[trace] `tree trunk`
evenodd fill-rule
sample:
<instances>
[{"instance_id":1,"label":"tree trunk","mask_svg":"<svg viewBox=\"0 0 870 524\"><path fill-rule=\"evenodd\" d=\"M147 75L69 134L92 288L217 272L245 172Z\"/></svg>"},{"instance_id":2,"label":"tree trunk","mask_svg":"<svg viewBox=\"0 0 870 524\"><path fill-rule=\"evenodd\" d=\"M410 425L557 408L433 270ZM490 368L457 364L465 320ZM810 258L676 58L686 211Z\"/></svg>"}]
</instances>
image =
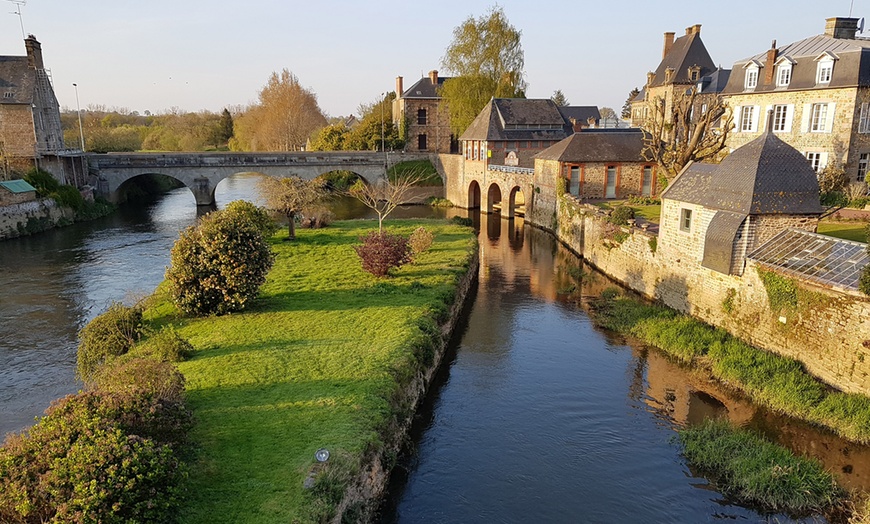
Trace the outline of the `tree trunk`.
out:
<instances>
[{"instance_id":1,"label":"tree trunk","mask_svg":"<svg viewBox=\"0 0 870 524\"><path fill-rule=\"evenodd\" d=\"M296 240L295 231L295 213L291 213L287 215L289 220L288 227L288 240Z\"/></svg>"}]
</instances>

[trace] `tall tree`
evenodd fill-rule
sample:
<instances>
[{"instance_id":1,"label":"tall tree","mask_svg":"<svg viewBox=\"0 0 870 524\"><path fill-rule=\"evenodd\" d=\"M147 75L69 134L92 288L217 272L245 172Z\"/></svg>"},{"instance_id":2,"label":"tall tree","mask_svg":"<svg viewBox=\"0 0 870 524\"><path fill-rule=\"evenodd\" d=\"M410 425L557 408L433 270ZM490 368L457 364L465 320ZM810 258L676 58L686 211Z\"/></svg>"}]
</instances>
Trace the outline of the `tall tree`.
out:
<instances>
[{"instance_id":1,"label":"tall tree","mask_svg":"<svg viewBox=\"0 0 870 524\"><path fill-rule=\"evenodd\" d=\"M562 91L557 89L550 98L557 106L563 107L571 105L565 96Z\"/></svg>"},{"instance_id":2,"label":"tall tree","mask_svg":"<svg viewBox=\"0 0 870 524\"><path fill-rule=\"evenodd\" d=\"M682 170L689 162L714 161L720 158L733 125L733 118L720 97L706 99L706 108L698 102L694 86L684 94L675 93L671 109L666 109L666 102L658 97L650 102L650 115L642 127L644 135L644 144L643 155L646 160L657 162L663 169L665 178L669 180Z\"/></svg>"},{"instance_id":3,"label":"tall tree","mask_svg":"<svg viewBox=\"0 0 870 524\"><path fill-rule=\"evenodd\" d=\"M301 85L297 77L286 68L279 74L273 72L268 81L259 94L259 102L237 118L235 124L235 138L232 143L232 149L260 151L293 151L303 149L308 139L314 132L327 124L326 119L318 105L315 94Z\"/></svg>"},{"instance_id":4,"label":"tall tree","mask_svg":"<svg viewBox=\"0 0 870 524\"><path fill-rule=\"evenodd\" d=\"M499 6L494 6L484 15L476 19L471 16L453 30L453 39L442 59L442 67L455 77L445 81L441 93L442 99L446 102L451 122L451 129L457 136L461 134L485 105L493 97L524 97L526 85L524 78L524 55L521 44L521 33L509 23L503 9Z\"/></svg>"},{"instance_id":5,"label":"tall tree","mask_svg":"<svg viewBox=\"0 0 870 524\"><path fill-rule=\"evenodd\" d=\"M232 116L227 108L225 108L222 113L219 123L219 144L225 144L234 136L234 125Z\"/></svg>"},{"instance_id":6,"label":"tall tree","mask_svg":"<svg viewBox=\"0 0 870 524\"><path fill-rule=\"evenodd\" d=\"M630 92L627 99L622 108L621 113L621 118L627 119L631 117L631 104L634 99L640 92L636 86Z\"/></svg>"}]
</instances>

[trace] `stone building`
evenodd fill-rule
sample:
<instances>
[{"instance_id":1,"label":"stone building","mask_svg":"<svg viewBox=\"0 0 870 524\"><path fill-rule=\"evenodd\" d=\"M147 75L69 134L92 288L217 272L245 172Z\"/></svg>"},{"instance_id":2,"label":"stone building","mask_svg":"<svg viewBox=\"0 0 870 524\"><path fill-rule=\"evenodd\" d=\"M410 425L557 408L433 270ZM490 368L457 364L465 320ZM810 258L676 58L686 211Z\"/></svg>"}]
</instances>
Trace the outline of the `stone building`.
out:
<instances>
[{"instance_id":1,"label":"stone building","mask_svg":"<svg viewBox=\"0 0 870 524\"><path fill-rule=\"evenodd\" d=\"M791 228L815 232L822 209L819 202L819 185L815 173L801 153L769 131L734 151L719 164L690 164L677 175L663 193L658 243L660 252L675 260L694 263L725 274L742 275L746 255L782 231Z\"/></svg>"},{"instance_id":2,"label":"stone building","mask_svg":"<svg viewBox=\"0 0 870 524\"><path fill-rule=\"evenodd\" d=\"M0 176L10 177L13 171L25 171L35 165L54 174L61 182L82 185L87 172L81 151L65 149L61 124L59 105L54 93L49 72L45 67L40 43L32 34L25 39L26 56L0 56L0 158Z\"/></svg>"},{"instance_id":3,"label":"stone building","mask_svg":"<svg viewBox=\"0 0 870 524\"><path fill-rule=\"evenodd\" d=\"M625 198L629 196L642 196L651 197L656 195L656 165L643 158L643 134L638 128L625 129L588 129L577 132L538 154L535 158L535 185L545 187L554 185L548 178L561 178L568 193L579 198Z\"/></svg>"},{"instance_id":4,"label":"stone building","mask_svg":"<svg viewBox=\"0 0 870 524\"><path fill-rule=\"evenodd\" d=\"M817 171L831 162L843 166L853 180L862 181L870 165L870 74L870 40L856 39L858 18L828 18L823 34L812 36L777 48L776 42L766 51L735 63L731 77L723 93L733 111L736 126L728 144L732 148L739 147L766 131L766 114L771 109L774 113L772 124L774 134L801 152Z\"/></svg>"},{"instance_id":5,"label":"stone building","mask_svg":"<svg viewBox=\"0 0 870 524\"><path fill-rule=\"evenodd\" d=\"M697 24L687 28L684 36L674 39L676 33L670 32L664 33L664 42L661 61L655 72L649 72L644 87L631 104L631 123L633 127L642 127L652 110L651 104L664 104L666 115L670 114L674 99L693 87L700 87L710 92L718 85L713 76L717 69L701 39L700 33L701 25Z\"/></svg>"},{"instance_id":6,"label":"stone building","mask_svg":"<svg viewBox=\"0 0 870 524\"><path fill-rule=\"evenodd\" d=\"M7 206L32 201L36 199L36 189L27 182L19 179L20 180L0 181L0 206Z\"/></svg>"},{"instance_id":7,"label":"stone building","mask_svg":"<svg viewBox=\"0 0 870 524\"><path fill-rule=\"evenodd\" d=\"M396 82L397 97L393 103L394 124L405 131L405 150L414 152L459 153L459 142L451 132L449 114L438 89L451 77L439 77L437 71L432 70L427 77L422 78L408 89L404 90L403 77L397 77Z\"/></svg>"}]
</instances>

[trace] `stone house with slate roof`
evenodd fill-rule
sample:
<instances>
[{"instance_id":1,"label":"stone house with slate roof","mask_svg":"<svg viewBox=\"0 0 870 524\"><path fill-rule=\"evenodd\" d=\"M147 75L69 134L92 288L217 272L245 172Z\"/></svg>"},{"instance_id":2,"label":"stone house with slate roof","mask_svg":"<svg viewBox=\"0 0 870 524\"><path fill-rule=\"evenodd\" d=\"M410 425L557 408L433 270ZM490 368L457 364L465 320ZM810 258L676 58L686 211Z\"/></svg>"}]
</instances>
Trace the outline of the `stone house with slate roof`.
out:
<instances>
[{"instance_id":1,"label":"stone house with slate roof","mask_svg":"<svg viewBox=\"0 0 870 524\"><path fill-rule=\"evenodd\" d=\"M859 20L854 18L828 18L824 32L777 48L775 40L770 50L734 63L732 76L723 92L733 110L736 127L727 144L734 149L752 140L765 131L767 110L774 110L773 133L802 153L817 171L830 163L842 164L852 180L862 181L870 165L870 40L856 38Z\"/></svg>"},{"instance_id":2,"label":"stone house with slate roof","mask_svg":"<svg viewBox=\"0 0 870 524\"><path fill-rule=\"evenodd\" d=\"M432 70L427 77L422 78L405 91L402 76L396 78L396 89L397 97L393 103L394 124L400 129L404 129L406 142L405 150L414 152L459 153L459 142L451 132L449 115L439 91L440 87L452 77L439 77L437 71Z\"/></svg>"},{"instance_id":3,"label":"stone house with slate roof","mask_svg":"<svg viewBox=\"0 0 870 524\"><path fill-rule=\"evenodd\" d=\"M664 42L661 62L655 72L647 73L647 81L641 92L632 102L631 123L632 127L642 127L651 110L649 105L657 100L664 101L666 114L670 114L675 94L680 94L697 85L705 85L707 92L712 92L720 84L718 76L713 74L718 70L701 39L700 33L701 25L696 24L687 28L684 36L674 39L675 33L671 32L664 33Z\"/></svg>"},{"instance_id":4,"label":"stone house with slate roof","mask_svg":"<svg viewBox=\"0 0 870 524\"><path fill-rule=\"evenodd\" d=\"M0 206L7 206L26 202L36 200L36 189L24 180L19 179L7 181L0 181Z\"/></svg>"},{"instance_id":5,"label":"stone house with slate roof","mask_svg":"<svg viewBox=\"0 0 870 524\"><path fill-rule=\"evenodd\" d=\"M539 153L535 158L535 187L555 187L555 182L561 178L568 193L578 198L626 198L630 196L656 196L656 164L643 158L643 133L637 128L624 129L589 129L578 132Z\"/></svg>"},{"instance_id":6,"label":"stone house with slate roof","mask_svg":"<svg viewBox=\"0 0 870 524\"><path fill-rule=\"evenodd\" d=\"M746 255L785 229L794 228L815 232L822 209L819 202L819 184L814 171L801 153L768 130L761 136L735 150L719 164L689 164L673 180L662 194L662 207L658 243L661 253L678 260L682 259L725 274L742 275Z\"/></svg>"}]
</instances>

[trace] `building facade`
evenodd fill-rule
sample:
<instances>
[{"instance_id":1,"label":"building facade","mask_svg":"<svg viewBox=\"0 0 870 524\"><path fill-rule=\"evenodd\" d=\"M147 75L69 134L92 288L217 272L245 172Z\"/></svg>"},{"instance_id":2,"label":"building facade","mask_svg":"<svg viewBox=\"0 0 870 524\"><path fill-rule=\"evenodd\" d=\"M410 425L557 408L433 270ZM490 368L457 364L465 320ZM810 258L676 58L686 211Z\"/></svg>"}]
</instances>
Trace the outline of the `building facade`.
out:
<instances>
[{"instance_id":1,"label":"building facade","mask_svg":"<svg viewBox=\"0 0 870 524\"><path fill-rule=\"evenodd\" d=\"M440 87L451 77L439 77L437 71L432 70L427 77L422 78L408 89L404 90L403 77L397 77L396 82L397 97L393 104L394 124L404 131L406 143L405 151L418 152L459 153L459 142L450 129L450 120L446 105L440 95Z\"/></svg>"},{"instance_id":2,"label":"building facade","mask_svg":"<svg viewBox=\"0 0 870 524\"><path fill-rule=\"evenodd\" d=\"M728 145L733 149L751 141L766 131L769 124L775 135L802 153L817 172L829 164L842 165L852 180L863 181L870 164L870 46L870 40L856 39L858 18L828 18L824 32L777 48L775 40L769 50L735 63L728 84L723 92L733 113L735 126ZM773 117L768 125L768 113Z\"/></svg>"}]
</instances>

